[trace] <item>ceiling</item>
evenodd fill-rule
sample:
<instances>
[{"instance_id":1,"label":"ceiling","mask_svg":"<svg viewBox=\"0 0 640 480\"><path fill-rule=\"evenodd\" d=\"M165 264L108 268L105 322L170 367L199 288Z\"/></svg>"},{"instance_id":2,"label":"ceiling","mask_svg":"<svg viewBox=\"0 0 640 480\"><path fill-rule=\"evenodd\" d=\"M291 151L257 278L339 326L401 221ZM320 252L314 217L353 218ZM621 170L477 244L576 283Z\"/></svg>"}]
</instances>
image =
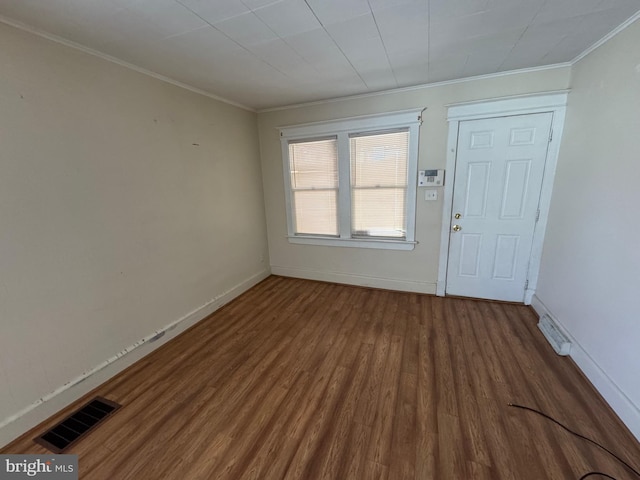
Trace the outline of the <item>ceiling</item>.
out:
<instances>
[{"instance_id":1,"label":"ceiling","mask_svg":"<svg viewBox=\"0 0 640 480\"><path fill-rule=\"evenodd\" d=\"M639 11L640 0L0 0L0 15L73 42L211 94L257 110L278 106L431 83L480 75L569 62Z\"/></svg>"}]
</instances>

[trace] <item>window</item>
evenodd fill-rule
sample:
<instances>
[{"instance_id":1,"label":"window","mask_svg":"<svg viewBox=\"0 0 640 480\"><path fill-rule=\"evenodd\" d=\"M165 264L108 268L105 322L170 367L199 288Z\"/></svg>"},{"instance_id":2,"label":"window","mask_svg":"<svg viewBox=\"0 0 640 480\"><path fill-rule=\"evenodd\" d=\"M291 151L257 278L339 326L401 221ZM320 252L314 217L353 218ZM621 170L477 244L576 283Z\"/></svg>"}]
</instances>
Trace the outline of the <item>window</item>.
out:
<instances>
[{"instance_id":1,"label":"window","mask_svg":"<svg viewBox=\"0 0 640 480\"><path fill-rule=\"evenodd\" d=\"M415 243L414 235L418 137L421 111L416 110L281 128L282 148L284 160L289 242L294 243L396 249L412 249Z\"/></svg>"},{"instance_id":2,"label":"window","mask_svg":"<svg viewBox=\"0 0 640 480\"><path fill-rule=\"evenodd\" d=\"M302 234L338 235L337 210L338 182L338 165L336 137L328 139L319 139L310 141L290 142L289 147L289 156L291 179L291 202L294 207L295 233Z\"/></svg>"},{"instance_id":3,"label":"window","mask_svg":"<svg viewBox=\"0 0 640 480\"><path fill-rule=\"evenodd\" d=\"M355 135L350 137L351 197L351 237L386 237L406 239L406 216L409 131L404 131L375 134Z\"/></svg>"}]
</instances>

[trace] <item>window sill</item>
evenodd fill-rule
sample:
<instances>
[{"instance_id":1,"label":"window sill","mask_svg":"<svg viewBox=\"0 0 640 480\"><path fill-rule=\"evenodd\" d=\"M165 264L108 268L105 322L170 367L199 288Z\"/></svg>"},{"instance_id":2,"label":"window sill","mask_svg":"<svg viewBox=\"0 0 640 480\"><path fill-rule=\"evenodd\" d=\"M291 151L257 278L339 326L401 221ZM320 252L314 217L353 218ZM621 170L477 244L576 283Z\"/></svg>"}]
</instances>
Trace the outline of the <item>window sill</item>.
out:
<instances>
[{"instance_id":1,"label":"window sill","mask_svg":"<svg viewBox=\"0 0 640 480\"><path fill-rule=\"evenodd\" d=\"M394 250L413 250L415 246L418 242L414 241L383 239L367 239L337 238L314 236L287 236L289 243L296 244L330 246L364 248Z\"/></svg>"}]
</instances>

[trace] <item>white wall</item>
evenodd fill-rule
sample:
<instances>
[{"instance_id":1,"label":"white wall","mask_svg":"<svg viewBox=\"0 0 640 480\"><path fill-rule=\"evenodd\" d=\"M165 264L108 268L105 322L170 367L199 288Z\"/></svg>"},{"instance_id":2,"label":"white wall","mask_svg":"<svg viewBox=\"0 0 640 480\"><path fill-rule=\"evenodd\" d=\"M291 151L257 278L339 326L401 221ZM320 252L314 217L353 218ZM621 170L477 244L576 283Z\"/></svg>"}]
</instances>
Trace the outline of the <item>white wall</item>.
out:
<instances>
[{"instance_id":1,"label":"white wall","mask_svg":"<svg viewBox=\"0 0 640 480\"><path fill-rule=\"evenodd\" d=\"M640 440L640 214L640 144L638 140L640 119L640 20L573 66L567 117L556 176L539 281L534 305L539 312L549 311L574 339L573 358Z\"/></svg>"},{"instance_id":2,"label":"white wall","mask_svg":"<svg viewBox=\"0 0 640 480\"><path fill-rule=\"evenodd\" d=\"M549 70L515 74L400 92L383 94L364 98L339 100L321 104L260 113L259 120L262 164L272 273L292 276L435 294L437 277L442 215L442 188L439 189L439 200L435 202L424 201L424 188L418 188L416 231L416 238L419 243L413 251L403 251L298 245L290 244L285 237L287 233L283 173L279 134L277 127L324 120L414 108L427 107L421 129L419 160L419 169L434 168L445 168L448 125L446 119L447 112L446 105L451 103L562 89L568 88L569 67ZM447 181L451 181L452 172L447 172Z\"/></svg>"},{"instance_id":3,"label":"white wall","mask_svg":"<svg viewBox=\"0 0 640 480\"><path fill-rule=\"evenodd\" d=\"M51 392L87 372L130 345L184 316L192 323L269 273L256 114L187 91L0 23L0 251L0 426ZM24 423L19 420L0 428L0 445L73 399L67 396L64 402L54 402Z\"/></svg>"}]
</instances>

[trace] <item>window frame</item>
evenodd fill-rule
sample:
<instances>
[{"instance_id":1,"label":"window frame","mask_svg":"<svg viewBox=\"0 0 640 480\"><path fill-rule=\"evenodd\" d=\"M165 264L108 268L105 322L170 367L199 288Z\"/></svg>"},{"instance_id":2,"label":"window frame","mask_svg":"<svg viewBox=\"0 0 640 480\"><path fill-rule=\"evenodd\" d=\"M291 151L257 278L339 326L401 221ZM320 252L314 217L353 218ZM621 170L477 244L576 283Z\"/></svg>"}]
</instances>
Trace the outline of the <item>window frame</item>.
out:
<instances>
[{"instance_id":1,"label":"window frame","mask_svg":"<svg viewBox=\"0 0 640 480\"><path fill-rule=\"evenodd\" d=\"M416 244L415 233L418 155L419 136L423 109L414 109L388 113L347 118L336 120L281 127L280 132L284 179L287 226L287 236L289 243L315 245L402 250L413 250ZM352 237L351 226L351 177L350 140L352 135L378 134L397 129L407 129L409 133L406 203L406 237L401 239L385 237L373 238ZM338 236L333 236L306 234L296 234L294 230L294 219L289 152L289 142L312 141L320 138L335 136L337 140L338 170L338 191L337 208Z\"/></svg>"}]
</instances>

